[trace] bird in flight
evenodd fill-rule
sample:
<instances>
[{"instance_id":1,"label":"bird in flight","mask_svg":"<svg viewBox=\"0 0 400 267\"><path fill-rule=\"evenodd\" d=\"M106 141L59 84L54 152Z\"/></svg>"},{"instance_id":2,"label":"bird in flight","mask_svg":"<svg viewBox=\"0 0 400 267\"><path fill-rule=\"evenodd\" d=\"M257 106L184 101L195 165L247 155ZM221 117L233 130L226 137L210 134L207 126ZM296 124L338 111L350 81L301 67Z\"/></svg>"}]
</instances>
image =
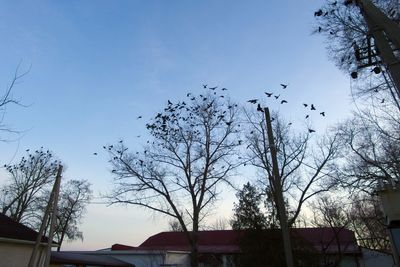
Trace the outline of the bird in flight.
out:
<instances>
[{"instance_id":1,"label":"bird in flight","mask_svg":"<svg viewBox=\"0 0 400 267\"><path fill-rule=\"evenodd\" d=\"M303 106L306 107L309 105L305 103L304 104L303 102Z\"/></svg>"},{"instance_id":2,"label":"bird in flight","mask_svg":"<svg viewBox=\"0 0 400 267\"><path fill-rule=\"evenodd\" d=\"M257 111L264 112L260 104L258 103L257 107Z\"/></svg>"},{"instance_id":3,"label":"bird in flight","mask_svg":"<svg viewBox=\"0 0 400 267\"><path fill-rule=\"evenodd\" d=\"M210 90L214 90L219 86L214 86L216 87L209 87Z\"/></svg>"},{"instance_id":4,"label":"bird in flight","mask_svg":"<svg viewBox=\"0 0 400 267\"><path fill-rule=\"evenodd\" d=\"M273 96L276 98L277 99L281 96L279 95Z\"/></svg>"},{"instance_id":5,"label":"bird in flight","mask_svg":"<svg viewBox=\"0 0 400 267\"><path fill-rule=\"evenodd\" d=\"M315 106L312 104L311 105L311 110L316 110Z\"/></svg>"},{"instance_id":6,"label":"bird in flight","mask_svg":"<svg viewBox=\"0 0 400 267\"><path fill-rule=\"evenodd\" d=\"M306 115L305 119L306 117L306 119L309 118L309 115Z\"/></svg>"},{"instance_id":7,"label":"bird in flight","mask_svg":"<svg viewBox=\"0 0 400 267\"><path fill-rule=\"evenodd\" d=\"M143 116L138 116L137 119L141 119L142 117Z\"/></svg>"},{"instance_id":8,"label":"bird in flight","mask_svg":"<svg viewBox=\"0 0 400 267\"><path fill-rule=\"evenodd\" d=\"M270 93L266 92L264 93L268 96L266 97L270 97L274 94L272 93Z\"/></svg>"},{"instance_id":9,"label":"bird in flight","mask_svg":"<svg viewBox=\"0 0 400 267\"><path fill-rule=\"evenodd\" d=\"M309 128L308 131L310 133L312 133L316 131L314 130Z\"/></svg>"},{"instance_id":10,"label":"bird in flight","mask_svg":"<svg viewBox=\"0 0 400 267\"><path fill-rule=\"evenodd\" d=\"M320 115L325 116L325 112L320 112Z\"/></svg>"},{"instance_id":11,"label":"bird in flight","mask_svg":"<svg viewBox=\"0 0 400 267\"><path fill-rule=\"evenodd\" d=\"M207 84L203 84L203 87L204 89L207 88Z\"/></svg>"},{"instance_id":12,"label":"bird in flight","mask_svg":"<svg viewBox=\"0 0 400 267\"><path fill-rule=\"evenodd\" d=\"M96 151L94 154L93 152L93 155L97 155Z\"/></svg>"},{"instance_id":13,"label":"bird in flight","mask_svg":"<svg viewBox=\"0 0 400 267\"><path fill-rule=\"evenodd\" d=\"M229 90L227 88L223 88L220 90L224 91Z\"/></svg>"},{"instance_id":14,"label":"bird in flight","mask_svg":"<svg viewBox=\"0 0 400 267\"><path fill-rule=\"evenodd\" d=\"M280 103L282 104L287 103L289 103L285 100L282 100Z\"/></svg>"},{"instance_id":15,"label":"bird in flight","mask_svg":"<svg viewBox=\"0 0 400 267\"><path fill-rule=\"evenodd\" d=\"M256 104L258 100L256 99L252 99L247 101L247 102L254 104Z\"/></svg>"},{"instance_id":16,"label":"bird in flight","mask_svg":"<svg viewBox=\"0 0 400 267\"><path fill-rule=\"evenodd\" d=\"M288 85L289 84L280 84L282 87L282 89L286 89Z\"/></svg>"}]
</instances>

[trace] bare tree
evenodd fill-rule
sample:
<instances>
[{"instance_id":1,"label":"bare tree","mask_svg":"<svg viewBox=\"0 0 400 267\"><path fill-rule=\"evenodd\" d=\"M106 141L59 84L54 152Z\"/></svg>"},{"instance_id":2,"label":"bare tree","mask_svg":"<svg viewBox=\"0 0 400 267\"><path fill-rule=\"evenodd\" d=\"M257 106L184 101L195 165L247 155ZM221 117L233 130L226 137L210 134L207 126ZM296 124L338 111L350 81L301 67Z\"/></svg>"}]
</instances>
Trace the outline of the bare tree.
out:
<instances>
[{"instance_id":1,"label":"bare tree","mask_svg":"<svg viewBox=\"0 0 400 267\"><path fill-rule=\"evenodd\" d=\"M197 260L198 250L197 245L200 223L217 199L221 183L229 181L233 170L238 166L236 153L236 149L242 142L238 140L237 105L230 103L224 95L219 96L217 88L210 88L210 93L196 96L189 93L186 100L174 104L169 100L166 108L161 112L157 114L147 127L153 139L148 142L143 151L139 152L130 151L123 142L106 147L110 154L114 177L114 191L109 194L110 203L122 203L136 205L170 217L177 220L185 233L191 248L191 266L198 266Z\"/></svg>"},{"instance_id":2,"label":"bare tree","mask_svg":"<svg viewBox=\"0 0 400 267\"><path fill-rule=\"evenodd\" d=\"M324 195L324 196L318 198L311 206L314 213L312 224L319 227L331 227L338 237L340 231L346 228L354 231L359 244L364 247L376 250L390 250L390 245L386 229L385 217L380 207L380 203L377 195L371 196L364 194L361 196L345 196L337 197ZM344 203L343 198L349 199Z\"/></svg>"},{"instance_id":3,"label":"bare tree","mask_svg":"<svg viewBox=\"0 0 400 267\"><path fill-rule=\"evenodd\" d=\"M273 127L279 165L279 174L281 178L281 185L289 212L288 225L293 225L298 217L305 202L314 196L318 194L332 189L334 184L329 183L328 175L334 174L329 167L337 157L339 146L337 135L330 136L326 136L317 142L312 142L312 133L306 130L302 133L295 133L290 124L286 122L275 113L273 116ZM263 116L259 112L256 114L247 112L247 116L250 127L250 131L247 135L248 142L248 162L257 168L267 193L274 204L276 211L276 200L274 184L271 180L273 176L272 169L272 161L269 151L270 150Z\"/></svg>"},{"instance_id":4,"label":"bare tree","mask_svg":"<svg viewBox=\"0 0 400 267\"><path fill-rule=\"evenodd\" d=\"M56 230L56 237L58 245L58 251L60 250L62 244L65 239L70 240L83 239L83 233L79 230L78 226L86 210L86 206L90 200L92 196L92 191L90 188L90 184L85 180L70 180L61 186L61 190L60 199L58 203L58 209Z\"/></svg>"},{"instance_id":5,"label":"bare tree","mask_svg":"<svg viewBox=\"0 0 400 267\"><path fill-rule=\"evenodd\" d=\"M183 231L181 225L179 221L175 219L176 220L170 220L168 223L169 228L167 229L170 231L177 232L181 232Z\"/></svg>"},{"instance_id":6,"label":"bare tree","mask_svg":"<svg viewBox=\"0 0 400 267\"><path fill-rule=\"evenodd\" d=\"M218 218L213 221L202 227L202 230L214 231L223 230L229 230L230 228L229 220L225 219L227 218L219 217L221 218Z\"/></svg>"},{"instance_id":7,"label":"bare tree","mask_svg":"<svg viewBox=\"0 0 400 267\"><path fill-rule=\"evenodd\" d=\"M350 223L349 227L354 231L360 245L364 247L376 250L390 250L390 244L387 229L385 217L381 208L380 201L376 195L371 196L367 195L354 197L352 200L352 204L348 212L348 216Z\"/></svg>"},{"instance_id":8,"label":"bare tree","mask_svg":"<svg viewBox=\"0 0 400 267\"><path fill-rule=\"evenodd\" d=\"M54 183L58 168L61 163L49 150L45 150L41 149L31 152L27 149L27 156L22 157L19 163L12 165L3 165L10 175L8 180L1 186L0 197L0 204L1 212L18 222L25 224L35 229L39 229L41 224L44 212L48 203L51 189ZM79 231L78 226L83 215L87 204L91 197L90 184L85 180L71 180L62 184L61 188L60 199L58 203L58 212L56 230L56 235L57 242L61 245L65 238L72 240L82 238L82 232Z\"/></svg>"},{"instance_id":9,"label":"bare tree","mask_svg":"<svg viewBox=\"0 0 400 267\"><path fill-rule=\"evenodd\" d=\"M29 148L27 151L27 156L22 157L19 163L12 165L3 165L10 175L10 177L4 186L2 186L0 202L2 213L7 215L16 221L28 224L32 226L38 218L37 215L37 209L41 204L42 198L42 194L47 191L54 181L59 161L55 159L53 155L50 151L36 150L30 154Z\"/></svg>"},{"instance_id":10,"label":"bare tree","mask_svg":"<svg viewBox=\"0 0 400 267\"><path fill-rule=\"evenodd\" d=\"M314 213L314 217L312 222L315 226L320 227L328 227L334 232L332 239L326 244L322 248L322 260L325 265L332 264L335 266L340 266L340 261L341 263L343 257L343 253L346 248L344 243L340 239L340 234L343 230L348 228L350 224L350 219L348 215L348 210L345 204L342 200L325 195L319 197L316 202L311 205ZM336 255L332 255L329 251L334 244L337 245L337 251Z\"/></svg>"},{"instance_id":11,"label":"bare tree","mask_svg":"<svg viewBox=\"0 0 400 267\"><path fill-rule=\"evenodd\" d=\"M397 101L399 101L388 75L382 62L380 53L376 46L375 42L367 25L359 7L353 4L354 1L345 1L327 0L321 8L315 11L314 15L316 19L315 33L321 34L325 37L328 51L331 58L340 69L348 73L352 73L353 78L358 78L354 84L356 89L355 91L357 96L367 96L375 98L390 97ZM373 3L392 20L399 24L400 22L400 6L397 0L377 0ZM400 56L398 52L396 56Z\"/></svg>"},{"instance_id":12,"label":"bare tree","mask_svg":"<svg viewBox=\"0 0 400 267\"><path fill-rule=\"evenodd\" d=\"M399 180L400 174L400 139L399 135L400 129L400 120L399 113L392 108L384 110L368 109L355 114L352 118L338 126L338 131L340 138L344 144L341 159L338 163L338 182L343 186L353 192L366 192L369 196L373 194L379 184L392 183Z\"/></svg>"},{"instance_id":13,"label":"bare tree","mask_svg":"<svg viewBox=\"0 0 400 267\"><path fill-rule=\"evenodd\" d=\"M24 77L29 71L29 70L26 71L21 73L20 70L20 64L19 64L16 69L12 78L10 82L7 86L3 93L0 97L0 133L3 133L0 137L0 141L5 141L9 140L8 135L16 134L19 133L15 130L9 127L5 122L6 111L8 106L11 105L16 105L23 106L20 101L15 98L14 97L12 93L13 89L20 79Z\"/></svg>"}]
</instances>

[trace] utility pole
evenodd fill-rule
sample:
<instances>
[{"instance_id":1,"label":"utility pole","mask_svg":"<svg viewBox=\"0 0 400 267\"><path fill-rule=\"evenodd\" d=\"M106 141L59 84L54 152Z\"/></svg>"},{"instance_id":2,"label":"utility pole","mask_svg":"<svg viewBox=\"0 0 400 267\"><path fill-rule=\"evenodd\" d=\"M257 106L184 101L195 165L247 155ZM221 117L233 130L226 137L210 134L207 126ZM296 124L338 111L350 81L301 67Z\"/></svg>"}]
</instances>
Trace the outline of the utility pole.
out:
<instances>
[{"instance_id":1,"label":"utility pole","mask_svg":"<svg viewBox=\"0 0 400 267\"><path fill-rule=\"evenodd\" d=\"M283 194L282 186L277 157L277 151L274 139L269 109L264 107L264 112L267 128L267 132L270 151L271 156L272 160L272 169L273 177L268 179L272 182L274 199L275 199L278 212L281 229L285 255L287 267L294 267L293 259L293 255L290 234L284 201Z\"/></svg>"},{"instance_id":2,"label":"utility pole","mask_svg":"<svg viewBox=\"0 0 400 267\"><path fill-rule=\"evenodd\" d=\"M374 38L375 44L379 52L379 56L381 59L383 64L386 68L392 80L398 96L400 99L400 60L394 55L394 50L400 49L400 26L389 18L369 0L356 0L355 3L360 9L372 37Z\"/></svg>"},{"instance_id":3,"label":"utility pole","mask_svg":"<svg viewBox=\"0 0 400 267\"><path fill-rule=\"evenodd\" d=\"M352 0L360 9L369 30L369 34L373 37L380 59L387 70L395 88L399 99L400 99L400 61L395 55L394 50L400 50L400 26L387 16L369 0ZM400 209L399 205L400 197L400 186L392 181L392 183L383 185L378 188L378 194L380 197L381 203L387 222L389 237L396 266L400 266Z\"/></svg>"},{"instance_id":4,"label":"utility pole","mask_svg":"<svg viewBox=\"0 0 400 267\"><path fill-rule=\"evenodd\" d=\"M61 180L62 166L59 166L58 172L56 178L54 187L55 187L52 204L52 211L49 231L47 248L45 260L44 267L48 267L50 263L51 254L51 250L54 234L54 232L57 216L58 201L61 182Z\"/></svg>"},{"instance_id":5,"label":"utility pole","mask_svg":"<svg viewBox=\"0 0 400 267\"><path fill-rule=\"evenodd\" d=\"M56 179L54 184L49 199L42 221L36 240L29 262L28 267L35 267L40 265L41 260L42 260L40 255L38 259L39 248L47 223L52 207L53 209L53 215L54 213L54 206L56 209L57 205L57 199L56 201L55 198L56 191L59 192L60 183L62 170L63 168L61 164L58 169ZM49 237L48 241L48 245L49 246L51 251L52 238ZM57 194L57 198L58 200L58 192ZM47 252L46 254L46 259L47 257Z\"/></svg>"}]
</instances>

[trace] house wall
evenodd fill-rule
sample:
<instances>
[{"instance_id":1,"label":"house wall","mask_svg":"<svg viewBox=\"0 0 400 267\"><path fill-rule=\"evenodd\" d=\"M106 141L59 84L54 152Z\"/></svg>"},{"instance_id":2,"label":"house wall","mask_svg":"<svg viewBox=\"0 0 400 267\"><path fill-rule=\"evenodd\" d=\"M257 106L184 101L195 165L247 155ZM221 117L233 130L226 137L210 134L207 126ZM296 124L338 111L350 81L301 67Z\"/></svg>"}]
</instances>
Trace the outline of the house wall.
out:
<instances>
[{"instance_id":1,"label":"house wall","mask_svg":"<svg viewBox=\"0 0 400 267\"><path fill-rule=\"evenodd\" d=\"M33 245L27 244L20 244L4 242L0 242L0 267L18 267L27 266L29 262L33 248ZM43 251L43 248L40 248L40 252Z\"/></svg>"},{"instance_id":2,"label":"house wall","mask_svg":"<svg viewBox=\"0 0 400 267\"><path fill-rule=\"evenodd\" d=\"M163 266L190 267L190 259L188 253L177 252L161 251L154 250L150 252L146 251L145 252L141 251L104 251L84 252L82 253L94 255L100 255L98 254L109 256L122 261L133 264L137 267L158 267Z\"/></svg>"},{"instance_id":3,"label":"house wall","mask_svg":"<svg viewBox=\"0 0 400 267\"><path fill-rule=\"evenodd\" d=\"M340 267L359 267L359 258L354 256L344 256L342 260L340 262Z\"/></svg>"},{"instance_id":4,"label":"house wall","mask_svg":"<svg viewBox=\"0 0 400 267\"><path fill-rule=\"evenodd\" d=\"M163 264L165 264L164 259L164 253L142 253L134 251L130 252L110 251L94 251L90 252L80 252L84 254L97 255L104 255L109 256L122 261L133 264L137 267L158 267Z\"/></svg>"},{"instance_id":5,"label":"house wall","mask_svg":"<svg viewBox=\"0 0 400 267\"><path fill-rule=\"evenodd\" d=\"M377 267L375 266L384 267L390 267L395 266L394 260L392 256L392 255L373 250L368 249L366 248L362 248L363 259L363 263L360 267Z\"/></svg>"},{"instance_id":6,"label":"house wall","mask_svg":"<svg viewBox=\"0 0 400 267\"><path fill-rule=\"evenodd\" d=\"M165 260L165 264L172 264L177 266L182 267L190 266L190 257L189 253L173 252L167 252L166 255Z\"/></svg>"}]
</instances>

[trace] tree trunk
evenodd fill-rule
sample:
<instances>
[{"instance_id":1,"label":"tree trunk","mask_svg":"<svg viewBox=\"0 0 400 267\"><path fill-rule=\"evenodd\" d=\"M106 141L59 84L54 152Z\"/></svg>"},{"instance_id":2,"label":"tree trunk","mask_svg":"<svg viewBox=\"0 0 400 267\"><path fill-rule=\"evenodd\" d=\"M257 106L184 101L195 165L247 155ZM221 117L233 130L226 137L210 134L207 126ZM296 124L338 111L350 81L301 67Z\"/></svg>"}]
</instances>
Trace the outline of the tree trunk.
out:
<instances>
[{"instance_id":1,"label":"tree trunk","mask_svg":"<svg viewBox=\"0 0 400 267\"><path fill-rule=\"evenodd\" d=\"M198 256L197 239L196 242L197 243L193 243L191 246L191 252L190 256L191 260L191 267L198 267ZM195 235L193 232L193 236L197 235L197 232ZM197 238L196 236L195 238L196 240Z\"/></svg>"}]
</instances>

